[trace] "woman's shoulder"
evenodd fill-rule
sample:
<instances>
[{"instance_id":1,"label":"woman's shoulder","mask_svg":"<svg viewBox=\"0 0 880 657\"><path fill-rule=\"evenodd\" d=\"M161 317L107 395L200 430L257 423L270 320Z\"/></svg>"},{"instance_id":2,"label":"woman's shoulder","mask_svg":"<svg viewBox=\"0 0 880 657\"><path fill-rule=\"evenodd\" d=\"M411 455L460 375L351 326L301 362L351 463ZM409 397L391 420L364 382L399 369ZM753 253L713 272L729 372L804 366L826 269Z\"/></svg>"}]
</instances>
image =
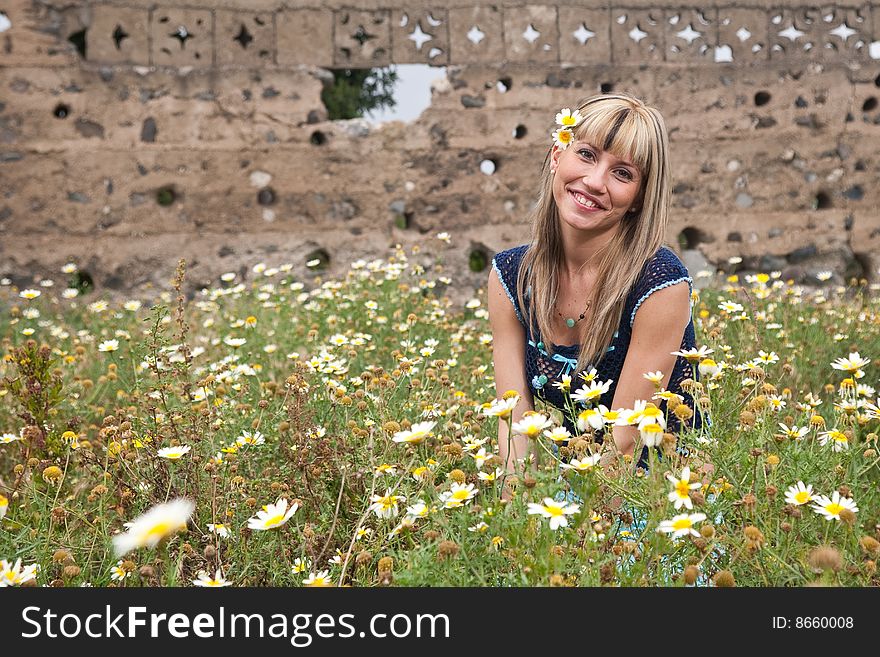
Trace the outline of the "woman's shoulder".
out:
<instances>
[{"instance_id":1,"label":"woman's shoulder","mask_svg":"<svg viewBox=\"0 0 880 657\"><path fill-rule=\"evenodd\" d=\"M645 285L649 288L658 283L662 283L686 281L693 283L687 268L675 252L665 245L660 247L648 261L644 264L637 287Z\"/></svg>"},{"instance_id":2,"label":"woman's shoulder","mask_svg":"<svg viewBox=\"0 0 880 657\"><path fill-rule=\"evenodd\" d=\"M508 249L497 252L493 258L493 262L500 264L516 263L517 264L521 261L523 256L528 249L529 244L522 244Z\"/></svg>"}]
</instances>

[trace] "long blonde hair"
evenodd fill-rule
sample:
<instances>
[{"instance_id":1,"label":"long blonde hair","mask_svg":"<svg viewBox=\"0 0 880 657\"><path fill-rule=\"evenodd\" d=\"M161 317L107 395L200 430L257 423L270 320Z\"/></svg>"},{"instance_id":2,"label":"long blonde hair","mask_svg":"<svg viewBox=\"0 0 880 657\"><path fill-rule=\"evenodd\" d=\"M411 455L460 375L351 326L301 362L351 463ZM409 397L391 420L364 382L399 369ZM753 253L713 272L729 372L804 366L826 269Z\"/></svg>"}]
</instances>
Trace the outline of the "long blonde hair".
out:
<instances>
[{"instance_id":1,"label":"long blonde hair","mask_svg":"<svg viewBox=\"0 0 880 657\"><path fill-rule=\"evenodd\" d=\"M616 233L600 255L595 284L591 293L592 323L581 325L580 346L576 373L599 361L611 343L620 321L628 294L637 280L644 265L662 245L668 223L668 210L671 198L671 180L668 157L668 137L664 121L658 110L625 93L595 95L583 101L578 108L584 118L575 129L575 138L589 142L621 159L629 160L641 170L643 184L637 199L642 198L639 209L625 215ZM559 270L563 263L563 249L558 209L552 191L553 176L549 168L551 149L544 160L538 200L530 214L531 240L518 272L517 293L520 308L525 308L524 291L530 289L528 319L533 336L536 324L542 336L549 335L559 288ZM549 354L553 356L553 345L548 342L544 345Z\"/></svg>"}]
</instances>

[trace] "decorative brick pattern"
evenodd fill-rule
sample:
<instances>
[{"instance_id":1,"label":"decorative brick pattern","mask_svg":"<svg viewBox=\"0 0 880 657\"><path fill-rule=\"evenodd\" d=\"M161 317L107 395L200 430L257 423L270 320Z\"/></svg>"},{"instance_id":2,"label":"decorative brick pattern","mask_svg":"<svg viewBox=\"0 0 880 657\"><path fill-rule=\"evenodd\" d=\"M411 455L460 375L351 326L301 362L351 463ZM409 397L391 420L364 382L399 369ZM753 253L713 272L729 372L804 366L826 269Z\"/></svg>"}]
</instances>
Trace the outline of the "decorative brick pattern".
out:
<instances>
[{"instance_id":1,"label":"decorative brick pattern","mask_svg":"<svg viewBox=\"0 0 880 657\"><path fill-rule=\"evenodd\" d=\"M157 65L183 67L189 66L198 67L212 67L213 37L213 19L212 12L207 10L193 9L160 8L153 11L151 24L152 46L152 64Z\"/></svg>"},{"instance_id":2,"label":"decorative brick pattern","mask_svg":"<svg viewBox=\"0 0 880 657\"><path fill-rule=\"evenodd\" d=\"M148 65L150 61L149 42L149 9L103 5L98 5L93 8L92 23L87 33L87 51L89 59L96 62L117 64Z\"/></svg>"},{"instance_id":3,"label":"decorative brick pattern","mask_svg":"<svg viewBox=\"0 0 880 657\"><path fill-rule=\"evenodd\" d=\"M559 48L561 62L579 65L590 63L609 64L611 59L610 19L610 9L593 9L573 7L558 7L558 16L560 35Z\"/></svg>"},{"instance_id":4,"label":"decorative brick pattern","mask_svg":"<svg viewBox=\"0 0 880 657\"><path fill-rule=\"evenodd\" d=\"M258 13L218 10L215 15L215 64L220 67L227 66L257 66L274 63L275 57L275 42L274 15L269 12Z\"/></svg>"},{"instance_id":5,"label":"decorative brick pattern","mask_svg":"<svg viewBox=\"0 0 880 657\"><path fill-rule=\"evenodd\" d=\"M334 29L334 65L352 68L384 66L391 63L391 43L390 10L370 11L335 11Z\"/></svg>"},{"instance_id":6,"label":"decorative brick pattern","mask_svg":"<svg viewBox=\"0 0 880 657\"><path fill-rule=\"evenodd\" d=\"M505 59L512 62L550 63L559 61L559 33L557 25L557 11L555 6L537 5L528 5L523 7L509 7L504 9L504 29Z\"/></svg>"},{"instance_id":7,"label":"decorative brick pattern","mask_svg":"<svg viewBox=\"0 0 880 657\"><path fill-rule=\"evenodd\" d=\"M450 63L495 63L504 60L504 45L502 29L502 16L501 9L493 6L481 6L465 8L453 8L448 11L449 19Z\"/></svg>"},{"instance_id":8,"label":"decorative brick pattern","mask_svg":"<svg viewBox=\"0 0 880 657\"><path fill-rule=\"evenodd\" d=\"M446 10L425 11L413 10L394 10L392 14L392 60L398 64L423 63L438 65L449 63L448 19Z\"/></svg>"},{"instance_id":9,"label":"decorative brick pattern","mask_svg":"<svg viewBox=\"0 0 880 657\"><path fill-rule=\"evenodd\" d=\"M613 63L618 64L646 63L664 61L664 30L662 9L638 9L618 8L611 11L611 31Z\"/></svg>"}]
</instances>

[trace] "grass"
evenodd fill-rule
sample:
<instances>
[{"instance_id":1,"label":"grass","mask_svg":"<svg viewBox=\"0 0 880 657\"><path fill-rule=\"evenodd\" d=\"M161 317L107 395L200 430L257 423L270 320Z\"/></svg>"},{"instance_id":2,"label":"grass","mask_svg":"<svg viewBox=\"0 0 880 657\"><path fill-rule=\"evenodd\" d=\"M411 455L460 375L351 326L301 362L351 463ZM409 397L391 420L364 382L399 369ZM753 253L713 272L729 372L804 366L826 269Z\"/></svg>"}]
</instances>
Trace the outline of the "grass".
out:
<instances>
[{"instance_id":1,"label":"grass","mask_svg":"<svg viewBox=\"0 0 880 657\"><path fill-rule=\"evenodd\" d=\"M722 372L690 388L714 419L710 433L686 432L678 440L691 451L685 458L670 445L653 453L647 473L621 458L581 473L561 470L544 438L535 440L540 462L526 472L494 479L499 418L484 413L494 398L491 339L483 297L457 310L443 293L442 246L433 255L396 249L387 259L353 263L343 280L294 279L291 266L255 266L250 284L227 280L188 303L180 292L186 271L182 262L171 288L150 304L109 304L42 287L39 297L9 285L0 288L0 326L5 352L0 368L0 492L9 502L0 526L0 558L38 566L30 585L172 586L220 576L234 586L290 586L326 582L356 586L737 585L742 586L875 585L880 533L880 484L876 365L837 370L830 364L856 351L871 359L880 343L880 303L865 282L806 290L768 275L726 280L700 294L693 307L699 345L709 347ZM144 511L177 498L191 499L196 506L185 528L172 524L155 534L159 543L117 556L112 538ZM808 504L787 504L786 490L800 481L812 486L814 496L838 494L859 506L828 521ZM264 531L247 528L260 509L283 498L299 506L286 522ZM693 509L675 509L667 496L687 465ZM658 527L682 513L694 514L694 534L675 540ZM568 498L567 525L551 530L544 500ZM561 451L582 458L599 447L581 439ZM160 448L189 446L177 460L159 456ZM787 437L779 424L808 428L802 438ZM514 489L511 501L500 499L502 479ZM427 434L420 442L394 442L412 432ZM557 424L559 411L542 409ZM208 529L223 524L225 537Z\"/></svg>"}]
</instances>

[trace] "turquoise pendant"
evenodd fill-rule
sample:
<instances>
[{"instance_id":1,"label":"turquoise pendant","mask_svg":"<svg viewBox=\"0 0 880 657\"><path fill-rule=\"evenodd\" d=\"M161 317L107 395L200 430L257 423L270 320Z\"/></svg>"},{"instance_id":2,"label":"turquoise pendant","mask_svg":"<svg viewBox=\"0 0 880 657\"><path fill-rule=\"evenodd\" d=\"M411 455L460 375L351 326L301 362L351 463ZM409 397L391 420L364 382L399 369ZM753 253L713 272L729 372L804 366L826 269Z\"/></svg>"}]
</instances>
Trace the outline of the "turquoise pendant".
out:
<instances>
[{"instance_id":1,"label":"turquoise pendant","mask_svg":"<svg viewBox=\"0 0 880 657\"><path fill-rule=\"evenodd\" d=\"M571 318L569 318L565 320L566 325L570 328L572 328L575 324L575 320Z\"/></svg>"},{"instance_id":2,"label":"turquoise pendant","mask_svg":"<svg viewBox=\"0 0 880 657\"><path fill-rule=\"evenodd\" d=\"M547 383L548 379L548 377L547 376L542 374L538 378L538 380L541 386L542 386Z\"/></svg>"},{"instance_id":3,"label":"turquoise pendant","mask_svg":"<svg viewBox=\"0 0 880 657\"><path fill-rule=\"evenodd\" d=\"M541 350L544 348L544 345L542 341L539 341L536 346L537 346L538 349Z\"/></svg>"}]
</instances>

